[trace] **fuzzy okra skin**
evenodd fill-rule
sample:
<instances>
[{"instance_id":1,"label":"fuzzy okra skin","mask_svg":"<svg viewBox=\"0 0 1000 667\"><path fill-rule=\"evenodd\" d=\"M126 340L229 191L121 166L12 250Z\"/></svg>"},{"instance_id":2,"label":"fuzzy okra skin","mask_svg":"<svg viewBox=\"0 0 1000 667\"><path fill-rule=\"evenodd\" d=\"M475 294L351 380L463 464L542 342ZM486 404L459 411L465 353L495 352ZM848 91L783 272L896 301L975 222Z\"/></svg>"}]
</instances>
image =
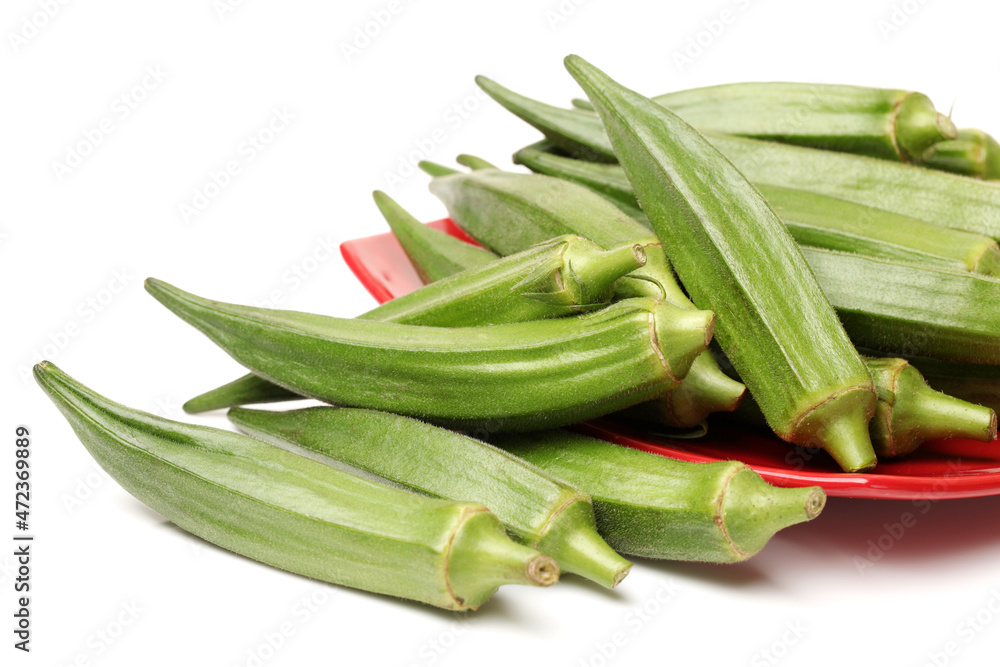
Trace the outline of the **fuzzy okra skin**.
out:
<instances>
[{"instance_id":1,"label":"fuzzy okra skin","mask_svg":"<svg viewBox=\"0 0 1000 667\"><path fill-rule=\"evenodd\" d=\"M648 558L725 563L744 561L756 553L781 529L816 518L824 507L826 496L821 487L783 488L772 486L745 465L736 461L700 463L685 462L597 440L562 429L542 432L501 436L492 440L498 446L583 490L593 499L598 529L607 542L621 553Z\"/></svg>"},{"instance_id":2,"label":"fuzzy okra skin","mask_svg":"<svg viewBox=\"0 0 1000 667\"><path fill-rule=\"evenodd\" d=\"M705 136L750 182L810 191L897 213L953 229L979 234L1000 240L1000 187L975 179L931 169L864 156L753 139L706 131ZM508 109L541 131L552 144L572 156L591 161L612 162L617 159L599 118L592 113L571 109L563 109L518 95L494 84L493 88L483 88Z\"/></svg>"},{"instance_id":3,"label":"fuzzy okra skin","mask_svg":"<svg viewBox=\"0 0 1000 667\"><path fill-rule=\"evenodd\" d=\"M454 327L520 322L556 317L595 309L611 302L616 281L645 264L645 252L638 244L618 246L606 251L588 240L571 235L545 241L495 263L496 256L487 250L473 255L453 248L452 243L474 247L449 236L448 248L455 256L440 254L430 256L427 249L415 254L426 255L435 276L446 269L459 270L463 261L477 267L390 301L362 315L357 319L429 326ZM195 413L243 404L285 401L303 397L249 373L241 378L191 399L183 407L188 413ZM408 247L416 233L402 236L404 247ZM477 261L484 254L490 266Z\"/></svg>"},{"instance_id":4,"label":"fuzzy okra skin","mask_svg":"<svg viewBox=\"0 0 1000 667\"><path fill-rule=\"evenodd\" d=\"M991 237L951 229L906 216L817 193L776 186L758 184L758 189L799 245L858 253L882 258L916 262L996 276L1000 276L1000 247ZM639 208L629 182L620 166L587 162L551 153L551 145L536 144L518 151L514 159L536 172L569 180L594 190L625 211L639 211L636 219L648 225L648 220Z\"/></svg>"},{"instance_id":5,"label":"fuzzy okra skin","mask_svg":"<svg viewBox=\"0 0 1000 667\"><path fill-rule=\"evenodd\" d=\"M870 425L873 443L880 459L903 456L917 449L924 440L947 438L966 438L990 443L997 437L997 416L992 409L973 404L930 388L919 371L904 359L867 359L867 363L879 392L879 403Z\"/></svg>"},{"instance_id":6,"label":"fuzzy okra skin","mask_svg":"<svg viewBox=\"0 0 1000 667\"><path fill-rule=\"evenodd\" d=\"M928 152L923 164L926 167L986 180L1000 180L1000 145L991 135L980 129L961 129L954 140L944 141L935 144Z\"/></svg>"},{"instance_id":7,"label":"fuzzy okra skin","mask_svg":"<svg viewBox=\"0 0 1000 667\"><path fill-rule=\"evenodd\" d=\"M719 310L718 341L737 369L776 434L791 443L823 447L846 472L870 469L877 462L866 427L877 405L870 373L855 350L795 242L762 197L734 166L696 131L670 111L613 81L610 77L577 56L569 56L565 65L597 108L618 157L643 208L696 306Z\"/></svg>"},{"instance_id":8,"label":"fuzzy okra skin","mask_svg":"<svg viewBox=\"0 0 1000 667\"><path fill-rule=\"evenodd\" d=\"M427 245L426 227L388 196L377 190L373 196L380 211L409 258L421 280L426 284L462 271L464 266L477 265L475 261L484 255L490 261L492 253L484 249L449 236L449 251L447 255L432 251Z\"/></svg>"},{"instance_id":9,"label":"fuzzy okra skin","mask_svg":"<svg viewBox=\"0 0 1000 667\"><path fill-rule=\"evenodd\" d=\"M627 299L596 312L574 317L510 324L453 329L345 319L221 303L199 297L150 278L145 287L161 303L202 332L253 373L297 393L336 404L392 411L452 427L495 430L528 430L550 425L565 425L612 412L656 397L676 387L712 337L714 314L680 309L652 299Z\"/></svg>"},{"instance_id":10,"label":"fuzzy okra skin","mask_svg":"<svg viewBox=\"0 0 1000 667\"><path fill-rule=\"evenodd\" d=\"M519 174L489 168L461 174L429 163L422 163L422 167L440 175L432 180L429 188L446 204L453 221L479 242L502 255L516 252L554 234L574 233L589 239L604 247L633 242L645 245L648 260L645 266L619 281L616 286L617 296L624 298L647 296L662 299L680 308L695 308L677 283L667 258L652 232L585 188L563 180L532 174ZM687 380L676 390L647 406L640 406L635 409L672 426L689 427L700 425L711 412L734 410L743 398L745 387L733 381L720 371L711 355L706 353L691 370Z\"/></svg>"},{"instance_id":11,"label":"fuzzy okra skin","mask_svg":"<svg viewBox=\"0 0 1000 667\"><path fill-rule=\"evenodd\" d=\"M286 412L263 411L236 408L229 412L229 418L243 432L276 445L297 449L359 469L430 496L482 503L504 523L515 540L556 558L562 572L576 573L611 589L625 577L632 565L612 550L598 535L590 498L568 484L489 444L403 416L370 410L330 407L318 407Z\"/></svg>"},{"instance_id":12,"label":"fuzzy okra skin","mask_svg":"<svg viewBox=\"0 0 1000 667\"><path fill-rule=\"evenodd\" d=\"M174 422L116 404L80 384L48 362L35 367L35 379L67 419L96 462L135 497L187 531L231 551L285 570L332 583L414 600L451 610L474 609L490 598L500 584L550 585L558 579L558 565L549 557L508 539L499 520L480 504L434 499L369 481L336 468L232 432Z\"/></svg>"},{"instance_id":13,"label":"fuzzy okra skin","mask_svg":"<svg viewBox=\"0 0 1000 667\"><path fill-rule=\"evenodd\" d=\"M844 85L789 82L743 82L683 90L653 97L654 101L668 108L700 131L722 133L899 161L920 163L928 149L942 141L956 138L957 130L949 118L937 112L927 95L911 91Z\"/></svg>"},{"instance_id":14,"label":"fuzzy okra skin","mask_svg":"<svg viewBox=\"0 0 1000 667\"><path fill-rule=\"evenodd\" d=\"M856 346L900 357L923 356L954 362L981 364L1000 364L1000 281L973 273L804 247L801 251Z\"/></svg>"}]
</instances>

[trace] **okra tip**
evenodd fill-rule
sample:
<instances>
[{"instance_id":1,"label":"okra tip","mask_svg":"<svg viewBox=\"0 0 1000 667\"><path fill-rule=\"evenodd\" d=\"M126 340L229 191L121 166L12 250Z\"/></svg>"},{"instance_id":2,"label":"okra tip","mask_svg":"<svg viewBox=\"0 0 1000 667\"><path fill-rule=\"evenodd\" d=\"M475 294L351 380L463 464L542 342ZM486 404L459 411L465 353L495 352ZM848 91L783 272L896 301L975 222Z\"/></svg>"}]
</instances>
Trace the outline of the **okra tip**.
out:
<instances>
[{"instance_id":1,"label":"okra tip","mask_svg":"<svg viewBox=\"0 0 1000 667\"><path fill-rule=\"evenodd\" d=\"M421 160L417 165L419 168L429 175L435 178L461 173L459 171L437 163L425 160Z\"/></svg>"}]
</instances>

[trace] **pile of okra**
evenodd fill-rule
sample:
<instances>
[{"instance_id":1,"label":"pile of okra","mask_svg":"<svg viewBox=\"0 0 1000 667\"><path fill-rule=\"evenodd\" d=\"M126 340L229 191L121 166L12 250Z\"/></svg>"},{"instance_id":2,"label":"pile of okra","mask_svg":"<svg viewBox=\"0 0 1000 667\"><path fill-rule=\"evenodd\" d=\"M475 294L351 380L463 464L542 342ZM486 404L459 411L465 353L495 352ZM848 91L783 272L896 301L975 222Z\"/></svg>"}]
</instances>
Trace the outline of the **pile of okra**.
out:
<instances>
[{"instance_id":1,"label":"pile of okra","mask_svg":"<svg viewBox=\"0 0 1000 667\"><path fill-rule=\"evenodd\" d=\"M221 303L149 278L147 292L245 366L249 374L188 401L190 414L225 408L240 433L167 420L111 402L44 361L35 376L97 462L131 494L188 531L231 551L308 577L455 610L476 609L504 583L551 586L563 572L614 588L632 567L625 556L732 563L754 556L778 530L815 518L826 503L823 489L774 487L741 462L738 440L729 461L690 464L584 436L573 425L605 415L638 428L696 436L722 419L770 430L789 445L825 449L820 465L856 474L942 437L994 441L1000 393L1000 187L1000 145L980 129L959 129L920 92L799 83L738 83L643 97L575 55L564 63L586 96L568 106L536 101L480 76L477 82L495 101L542 133L541 141L516 151L511 171L463 154L455 167L421 163L450 218L476 245L422 224L381 191L374 200L425 285L353 319ZM314 398L326 405L289 410L242 406Z\"/></svg>"}]
</instances>

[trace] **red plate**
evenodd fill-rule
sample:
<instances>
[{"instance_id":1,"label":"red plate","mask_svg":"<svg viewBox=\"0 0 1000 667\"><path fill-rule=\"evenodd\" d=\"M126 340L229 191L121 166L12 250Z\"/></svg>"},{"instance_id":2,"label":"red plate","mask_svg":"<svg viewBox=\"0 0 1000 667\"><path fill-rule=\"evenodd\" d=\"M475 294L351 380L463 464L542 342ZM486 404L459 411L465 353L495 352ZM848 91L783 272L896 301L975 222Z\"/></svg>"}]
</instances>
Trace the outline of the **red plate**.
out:
<instances>
[{"instance_id":1,"label":"red plate","mask_svg":"<svg viewBox=\"0 0 1000 667\"><path fill-rule=\"evenodd\" d=\"M582 425L582 429L597 437L634 448L688 461L710 461L738 459L749 465L771 483L782 486L820 485L832 496L891 499L932 499L974 497L1000 494L1000 443L981 443L965 440L927 442L918 452L901 460L880 463L874 472L863 474L845 474L838 472L832 460L823 452L790 446L771 434L725 425L713 425L706 437L683 440L654 436L605 419ZM421 282L394 236L388 233L345 242L340 246L345 261L369 292L381 303L421 287ZM448 219L429 223L460 238L470 240Z\"/></svg>"}]
</instances>

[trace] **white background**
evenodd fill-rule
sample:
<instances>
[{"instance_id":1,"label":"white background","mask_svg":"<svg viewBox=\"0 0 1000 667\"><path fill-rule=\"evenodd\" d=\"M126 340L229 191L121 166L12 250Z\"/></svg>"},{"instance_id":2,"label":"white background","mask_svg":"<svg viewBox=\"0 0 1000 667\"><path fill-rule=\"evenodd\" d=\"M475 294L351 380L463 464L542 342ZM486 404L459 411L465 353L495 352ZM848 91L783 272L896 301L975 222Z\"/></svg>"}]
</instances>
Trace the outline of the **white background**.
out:
<instances>
[{"instance_id":1,"label":"white background","mask_svg":"<svg viewBox=\"0 0 1000 667\"><path fill-rule=\"evenodd\" d=\"M740 80L804 80L920 89L963 125L1000 132L997 39L1000 6L986 2L716 0L712 2L461 2L457 0L233 2L66 2L46 21L34 0L5 0L1 17L0 266L4 304L1 448L0 540L13 535L13 431L22 422L33 429L33 653L13 650L12 547L0 547L0 633L4 664L64 665L357 665L693 665L994 664L1000 647L1000 498L914 503L833 499L818 521L783 532L750 563L728 567L640 561L618 591L608 592L569 577L552 589L505 588L478 613L463 616L315 582L265 567L192 538L145 508L99 471L66 423L24 372L42 353L88 385L117 400L171 417L224 426L222 415L187 417L178 409L184 399L242 373L234 361L143 293L142 279L152 275L207 296L246 304L282 297L282 307L353 317L374 305L329 245L385 230L369 192L383 188L425 220L443 215L422 174L399 171L415 150L445 163L462 151L501 163L537 135L494 104L477 99L472 77L480 72L527 94L560 104L579 94L560 61L570 51L581 54L625 83L650 93ZM240 173L189 221L180 213L231 159ZM68 173L53 166L102 125L111 131ZM251 158L244 142L267 126L277 110L295 117ZM351 55L343 47L390 5L397 12ZM681 67L675 57L699 38L704 45ZM909 511L916 521L901 533L895 525Z\"/></svg>"}]
</instances>

